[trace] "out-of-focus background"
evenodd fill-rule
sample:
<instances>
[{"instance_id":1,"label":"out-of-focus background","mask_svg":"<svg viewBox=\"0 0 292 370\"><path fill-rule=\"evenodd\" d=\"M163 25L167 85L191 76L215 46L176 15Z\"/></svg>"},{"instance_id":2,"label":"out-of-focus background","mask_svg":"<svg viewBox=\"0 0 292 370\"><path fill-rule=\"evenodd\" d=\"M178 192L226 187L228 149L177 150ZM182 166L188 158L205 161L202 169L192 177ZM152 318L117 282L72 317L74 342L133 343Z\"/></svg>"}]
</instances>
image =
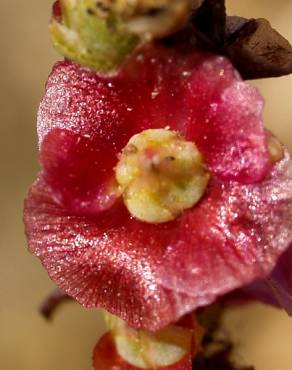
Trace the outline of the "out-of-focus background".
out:
<instances>
[{"instance_id":1,"label":"out-of-focus background","mask_svg":"<svg viewBox=\"0 0 292 370\"><path fill-rule=\"evenodd\" d=\"M0 218L0 370L89 370L92 349L103 327L98 310L84 310L76 304L67 304L59 313L50 325L42 319L36 310L40 302L54 287L38 260L27 253L22 221L22 207L23 199L38 170L35 126L37 106L44 89L44 84L53 62L58 58L52 48L48 36L47 27L51 4L51 0L7 1L2 0L0 16L0 40L1 44L0 73L1 79L0 100L1 104L0 147L1 178L0 187ZM226 319L226 331L232 335L240 347L240 359L246 363L254 364L257 370L292 370L292 318L288 318L285 313L259 305L253 305L229 313ZM265 122L292 150L292 76L256 82L266 99ZM228 0L229 14L250 17L267 17L275 27L292 42L292 0Z\"/></svg>"}]
</instances>

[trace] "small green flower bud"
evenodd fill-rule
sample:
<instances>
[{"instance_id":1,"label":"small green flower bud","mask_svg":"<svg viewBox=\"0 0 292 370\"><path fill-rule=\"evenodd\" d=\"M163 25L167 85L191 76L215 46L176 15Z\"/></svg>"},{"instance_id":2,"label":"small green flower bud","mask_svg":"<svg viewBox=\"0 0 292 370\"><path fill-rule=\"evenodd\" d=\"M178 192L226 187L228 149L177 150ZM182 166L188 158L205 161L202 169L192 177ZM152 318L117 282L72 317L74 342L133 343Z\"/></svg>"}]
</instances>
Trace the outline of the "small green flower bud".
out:
<instances>
[{"instance_id":1,"label":"small green flower bud","mask_svg":"<svg viewBox=\"0 0 292 370\"><path fill-rule=\"evenodd\" d=\"M117 69L131 52L139 45L150 40L166 36L180 29L187 21L195 3L191 0L78 0L59 0L62 12L62 21L53 17L50 27L51 34L55 48L64 56L83 65L98 71L106 72Z\"/></svg>"},{"instance_id":2,"label":"small green flower bud","mask_svg":"<svg viewBox=\"0 0 292 370\"><path fill-rule=\"evenodd\" d=\"M104 72L112 70L118 67L135 48L139 42L139 38L126 29L124 24L119 16L110 11L105 17L100 17L100 9L97 5L96 1L90 0L60 0L62 11L62 23L56 19L52 19L50 30L54 45L58 52L70 59L95 70Z\"/></svg>"}]
</instances>

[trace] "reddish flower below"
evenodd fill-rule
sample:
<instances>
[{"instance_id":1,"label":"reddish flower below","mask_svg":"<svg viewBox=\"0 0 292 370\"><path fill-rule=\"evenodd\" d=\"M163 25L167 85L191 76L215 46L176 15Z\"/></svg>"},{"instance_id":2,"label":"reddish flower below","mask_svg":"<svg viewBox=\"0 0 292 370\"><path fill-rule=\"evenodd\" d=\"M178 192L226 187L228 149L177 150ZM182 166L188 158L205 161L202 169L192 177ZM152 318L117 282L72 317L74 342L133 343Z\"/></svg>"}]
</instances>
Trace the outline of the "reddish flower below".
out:
<instances>
[{"instance_id":1,"label":"reddish flower below","mask_svg":"<svg viewBox=\"0 0 292 370\"><path fill-rule=\"evenodd\" d=\"M118 354L116 350L113 342L110 333L107 333L100 339L95 348L93 356L93 362L94 370L138 370L139 368L133 366L124 361ZM191 355L187 355L184 359L177 363L173 365L165 367L159 368L159 370L192 370L192 360Z\"/></svg>"},{"instance_id":2,"label":"reddish flower below","mask_svg":"<svg viewBox=\"0 0 292 370\"><path fill-rule=\"evenodd\" d=\"M113 76L102 76L68 61L56 64L46 86L46 93L40 107L38 125L42 170L27 199L25 209L25 222L31 252L39 257L53 279L61 289L87 307L102 307L125 320L133 327L155 330L177 320L185 313L212 302L219 296L269 274L274 267L278 258L292 241L292 221L291 217L292 187L291 162L287 152L284 159L272 166L267 149L265 132L262 125L262 99L256 89L244 83L228 61L222 57L199 53L182 55L175 51L152 45L131 58L123 69ZM133 135L149 128L164 128L166 126L195 143L205 159L211 178L207 191L201 201L174 221L158 225L142 223L132 217L111 187L118 154Z\"/></svg>"}]
</instances>

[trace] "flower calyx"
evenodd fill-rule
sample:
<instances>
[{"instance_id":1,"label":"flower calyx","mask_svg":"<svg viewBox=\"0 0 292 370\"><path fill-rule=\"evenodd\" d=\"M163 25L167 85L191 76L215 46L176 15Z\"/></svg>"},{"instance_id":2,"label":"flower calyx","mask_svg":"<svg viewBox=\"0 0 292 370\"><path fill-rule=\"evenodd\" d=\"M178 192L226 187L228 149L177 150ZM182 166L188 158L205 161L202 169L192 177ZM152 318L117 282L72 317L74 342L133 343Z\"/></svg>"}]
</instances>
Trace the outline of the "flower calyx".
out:
<instances>
[{"instance_id":1,"label":"flower calyx","mask_svg":"<svg viewBox=\"0 0 292 370\"><path fill-rule=\"evenodd\" d=\"M123 194L124 201L130 213L139 220L150 223L161 223L173 220L179 216L183 210L193 207L203 196L209 180L209 174L204 165L202 157L195 144L185 140L176 132L165 129L150 129L133 136L122 152L116 170L116 178Z\"/></svg>"}]
</instances>

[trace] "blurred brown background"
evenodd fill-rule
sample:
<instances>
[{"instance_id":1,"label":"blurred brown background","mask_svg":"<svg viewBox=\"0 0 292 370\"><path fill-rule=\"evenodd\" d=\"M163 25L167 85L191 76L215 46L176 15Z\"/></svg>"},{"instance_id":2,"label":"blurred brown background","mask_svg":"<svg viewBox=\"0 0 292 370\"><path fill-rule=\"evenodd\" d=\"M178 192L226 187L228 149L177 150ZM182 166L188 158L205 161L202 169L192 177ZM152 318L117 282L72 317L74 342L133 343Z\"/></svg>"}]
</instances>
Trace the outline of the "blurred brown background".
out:
<instances>
[{"instance_id":1,"label":"blurred brown background","mask_svg":"<svg viewBox=\"0 0 292 370\"><path fill-rule=\"evenodd\" d=\"M0 370L89 370L92 349L103 325L96 310L85 310L73 304L65 306L59 313L52 324L48 324L38 315L37 308L40 302L53 287L46 274L36 259L28 254L23 233L22 216L22 202L28 188L33 180L38 169L37 161L35 119L38 103L43 91L44 82L53 63L58 58L51 47L47 31L47 24L50 12L51 0L6 1L1 0L0 27L1 53L0 66L1 86L0 93L1 111L0 159L1 163L0 204L1 219L0 246ZM247 308L230 313L226 319L226 330L230 332L241 346L240 355L243 362L256 364L257 370L292 370L292 321L282 312L258 305ZM266 99L265 121L268 126L292 149L291 125L292 121L292 77L256 82ZM268 18L277 29L292 42L292 0L228 0L229 14Z\"/></svg>"}]
</instances>

